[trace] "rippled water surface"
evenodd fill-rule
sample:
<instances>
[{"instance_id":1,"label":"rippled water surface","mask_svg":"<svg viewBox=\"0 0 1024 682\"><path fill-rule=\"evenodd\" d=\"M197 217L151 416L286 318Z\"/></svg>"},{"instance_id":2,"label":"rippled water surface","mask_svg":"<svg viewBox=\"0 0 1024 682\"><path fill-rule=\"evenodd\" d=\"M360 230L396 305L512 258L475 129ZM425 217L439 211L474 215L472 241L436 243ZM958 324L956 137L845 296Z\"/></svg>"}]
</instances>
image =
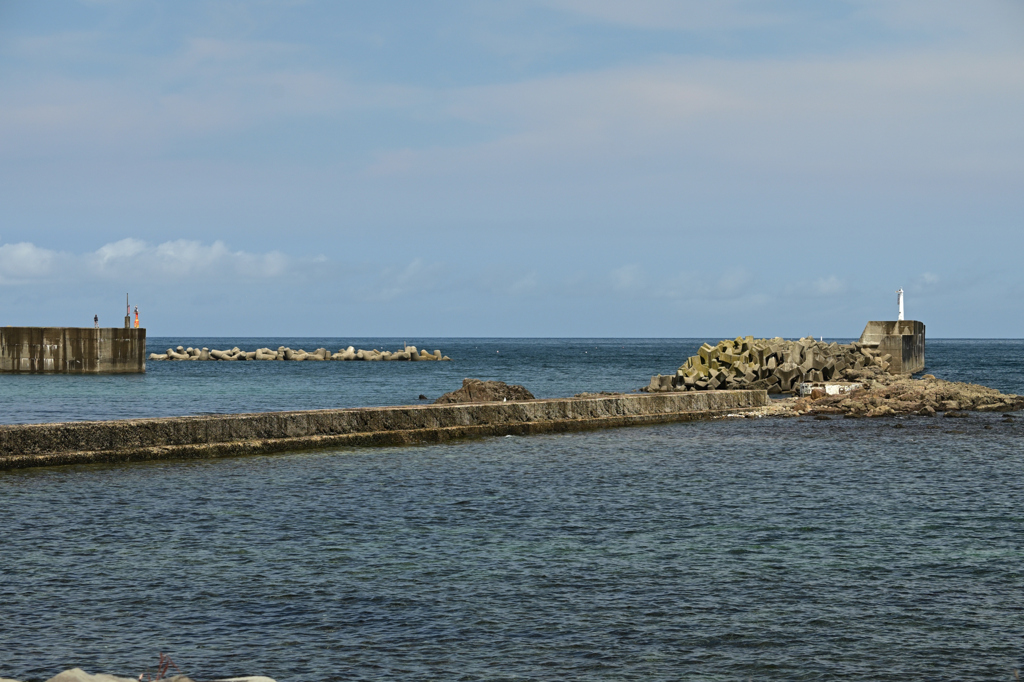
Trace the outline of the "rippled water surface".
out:
<instances>
[{"instance_id":1,"label":"rippled water surface","mask_svg":"<svg viewBox=\"0 0 1024 682\"><path fill-rule=\"evenodd\" d=\"M706 340L716 343L716 339L408 339L423 348L439 349L453 358L452 362L148 362L145 375L95 376L49 375L0 375L0 423L43 422L327 408L374 406L417 403L419 394L433 399L460 386L463 378L495 379L524 385L538 397L563 397L586 391L631 391L647 384L652 374L670 374ZM927 370L949 380L978 382L1006 391L1024 393L1024 340L930 340L927 349ZM149 349L194 345L213 348L302 347L309 350L322 346L333 350L352 344L362 348L398 349L405 339L156 339L149 339Z\"/></svg>"},{"instance_id":2,"label":"rippled water surface","mask_svg":"<svg viewBox=\"0 0 1024 682\"><path fill-rule=\"evenodd\" d=\"M232 674L266 674L281 680L420 679L648 680L705 679L1009 680L1024 663L1024 415L975 414L966 419L745 419L608 430L579 434L472 440L428 447L345 449L213 460L86 466L0 472L0 676L42 680L70 666L137 676L164 650L197 680ZM980 353L967 342L929 343L929 371L981 382L954 359ZM642 373L674 368L653 342ZM618 375L600 378L596 365L582 389L613 388ZM1020 364L999 377L1021 393ZM582 363L550 369L557 376L579 375ZM208 363L210 367L251 368L258 363ZM520 365L516 371L541 378L545 371ZM1006 342L1019 359L1022 342Z\"/></svg>"}]
</instances>

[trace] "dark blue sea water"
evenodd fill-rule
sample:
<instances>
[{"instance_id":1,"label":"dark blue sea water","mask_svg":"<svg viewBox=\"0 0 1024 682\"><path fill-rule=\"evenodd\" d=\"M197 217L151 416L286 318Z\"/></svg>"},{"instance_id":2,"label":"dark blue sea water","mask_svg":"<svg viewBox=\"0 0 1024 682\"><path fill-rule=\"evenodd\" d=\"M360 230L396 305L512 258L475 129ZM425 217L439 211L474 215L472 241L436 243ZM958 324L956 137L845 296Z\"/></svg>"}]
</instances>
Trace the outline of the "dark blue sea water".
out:
<instances>
[{"instance_id":1,"label":"dark blue sea water","mask_svg":"<svg viewBox=\"0 0 1024 682\"><path fill-rule=\"evenodd\" d=\"M480 439L426 447L347 449L211 460L84 466L0 472L0 677L42 680L71 665L137 677L165 651L196 680L236 674L267 674L279 680L551 680L584 679L631 680L1010 680L1024 662L1024 415L975 414L965 420L940 418L723 420L560 435ZM147 403L151 415L409 401L398 397L449 390L465 375L519 381L541 396L640 386L650 373L671 371L696 345L687 341L437 341L456 363L153 363L146 377L106 377L94 383L45 383L54 377L3 377L2 387L34 395L25 379L37 380L33 417L15 413L6 421L35 421L45 408L68 419L125 413ZM928 371L1024 393L1024 342L929 341ZM161 382L175 401L156 399Z\"/></svg>"},{"instance_id":2,"label":"dark blue sea water","mask_svg":"<svg viewBox=\"0 0 1024 682\"><path fill-rule=\"evenodd\" d=\"M524 385L538 397L563 397L586 391L631 391L646 385L653 374L672 374L704 341L713 339L294 339L283 338L229 339L154 339L147 343L152 351L180 345L226 349L286 346L311 350L321 346L333 350L353 344L358 348L400 349L406 341L431 350L439 349L454 359L450 362L148 362L146 374L113 376L33 375L0 375L0 423L44 422L391 405L417 403L419 394L433 399L460 386L463 378L493 379ZM1005 391L1024 393L1024 340L930 340L927 347L927 371L949 380L978 382Z\"/></svg>"}]
</instances>

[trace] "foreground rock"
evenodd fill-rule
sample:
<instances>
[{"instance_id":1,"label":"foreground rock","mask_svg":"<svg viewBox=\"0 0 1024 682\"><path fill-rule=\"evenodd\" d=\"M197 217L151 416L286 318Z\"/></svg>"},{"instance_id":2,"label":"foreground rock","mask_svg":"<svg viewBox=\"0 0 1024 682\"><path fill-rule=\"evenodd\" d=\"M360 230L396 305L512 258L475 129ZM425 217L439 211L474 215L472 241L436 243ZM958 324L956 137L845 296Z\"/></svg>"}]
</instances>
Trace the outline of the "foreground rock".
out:
<instances>
[{"instance_id":1,"label":"foreground rock","mask_svg":"<svg viewBox=\"0 0 1024 682\"><path fill-rule=\"evenodd\" d=\"M102 673L91 675L79 668L73 668L62 672L46 681L49 682L136 682L140 679L147 679L143 676L134 678L128 677L120 677ZM212 682L274 682L273 678L258 676L239 677L220 679ZM189 677L184 675L175 675L175 676L159 678L165 682L196 682ZM19 681L0 677L0 682L17 682Z\"/></svg>"},{"instance_id":2,"label":"foreground rock","mask_svg":"<svg viewBox=\"0 0 1024 682\"><path fill-rule=\"evenodd\" d=\"M494 402L530 400L535 399L534 395L522 386L518 385L511 385L498 381L483 381L476 379L466 378L463 382L463 386L458 390L444 394L433 403L438 404Z\"/></svg>"},{"instance_id":3,"label":"foreground rock","mask_svg":"<svg viewBox=\"0 0 1024 682\"><path fill-rule=\"evenodd\" d=\"M780 401L779 414L843 415L849 417L873 417L916 414L923 416L933 416L940 414L951 418L969 411L1006 412L1024 409L1024 396L1002 393L995 389L974 384L945 381L926 374L921 379L866 372L861 372L860 378L863 387L844 394L829 396L818 392L803 398Z\"/></svg>"},{"instance_id":4,"label":"foreground rock","mask_svg":"<svg viewBox=\"0 0 1024 682\"><path fill-rule=\"evenodd\" d=\"M248 352L235 347L229 350L222 350L179 346L175 349L169 349L163 354L151 353L147 358L152 361L321 361L451 361L450 357L442 355L441 350L435 350L431 354L425 349L419 350L416 346L408 345L402 350L393 352L387 351L355 349L352 345L333 354L324 347L311 352L301 349L296 351L281 345L278 349L261 348Z\"/></svg>"}]
</instances>

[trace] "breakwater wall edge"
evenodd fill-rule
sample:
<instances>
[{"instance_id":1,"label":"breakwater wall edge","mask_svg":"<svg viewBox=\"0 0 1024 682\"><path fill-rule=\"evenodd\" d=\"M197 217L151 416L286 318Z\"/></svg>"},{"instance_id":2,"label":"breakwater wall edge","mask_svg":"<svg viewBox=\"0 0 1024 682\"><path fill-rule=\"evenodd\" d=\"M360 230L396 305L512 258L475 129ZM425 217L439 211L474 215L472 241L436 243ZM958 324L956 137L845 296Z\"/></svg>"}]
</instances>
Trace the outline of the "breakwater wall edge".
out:
<instances>
[{"instance_id":1,"label":"breakwater wall edge","mask_svg":"<svg viewBox=\"0 0 1024 682\"><path fill-rule=\"evenodd\" d=\"M78 374L145 373L146 332L144 328L10 327L0 327L0 373L63 373Z\"/></svg>"},{"instance_id":2,"label":"breakwater wall edge","mask_svg":"<svg viewBox=\"0 0 1024 682\"><path fill-rule=\"evenodd\" d=\"M148 419L0 426L0 469L106 462L119 462L187 458L206 458L333 447L398 445L443 442L459 438L568 432L605 428L708 419L741 410L768 406L770 398L764 390L655 394L637 394L493 403L452 404L180 417Z\"/></svg>"}]
</instances>

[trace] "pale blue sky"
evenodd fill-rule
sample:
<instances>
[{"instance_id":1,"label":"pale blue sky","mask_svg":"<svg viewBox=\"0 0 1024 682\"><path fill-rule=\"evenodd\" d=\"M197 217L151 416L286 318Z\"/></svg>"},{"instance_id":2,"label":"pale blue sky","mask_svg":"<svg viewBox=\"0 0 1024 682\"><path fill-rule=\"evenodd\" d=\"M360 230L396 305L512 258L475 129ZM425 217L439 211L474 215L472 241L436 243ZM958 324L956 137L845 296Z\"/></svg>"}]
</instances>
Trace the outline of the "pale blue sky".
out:
<instances>
[{"instance_id":1,"label":"pale blue sky","mask_svg":"<svg viewBox=\"0 0 1024 682\"><path fill-rule=\"evenodd\" d=\"M1024 337L1024 2L1009 1L722 2L650 0L508 0L501 2L0 2L0 324L59 325L118 324L129 290L151 335L484 336L857 336L866 320L895 317L895 288L906 289L908 316L926 322L930 336Z\"/></svg>"}]
</instances>

